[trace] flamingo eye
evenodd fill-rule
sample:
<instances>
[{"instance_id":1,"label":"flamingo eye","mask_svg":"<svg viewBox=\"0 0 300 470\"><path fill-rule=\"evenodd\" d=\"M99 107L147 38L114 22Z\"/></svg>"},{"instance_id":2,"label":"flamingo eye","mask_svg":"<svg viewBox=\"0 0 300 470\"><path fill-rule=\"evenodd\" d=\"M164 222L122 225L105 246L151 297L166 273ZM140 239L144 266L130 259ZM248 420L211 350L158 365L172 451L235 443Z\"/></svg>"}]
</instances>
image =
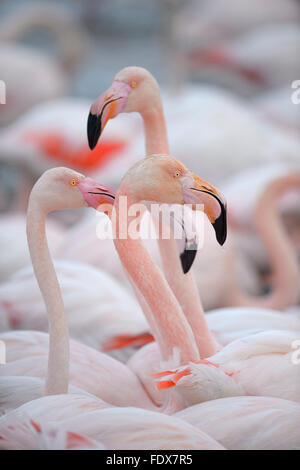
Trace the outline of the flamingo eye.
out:
<instances>
[{"instance_id":1,"label":"flamingo eye","mask_svg":"<svg viewBox=\"0 0 300 470\"><path fill-rule=\"evenodd\" d=\"M79 182L75 179L73 179L70 181L70 185L72 186L76 186L78 183Z\"/></svg>"},{"instance_id":2,"label":"flamingo eye","mask_svg":"<svg viewBox=\"0 0 300 470\"><path fill-rule=\"evenodd\" d=\"M137 82L133 81L132 81L130 85L132 87L130 88L135 88L137 86Z\"/></svg>"},{"instance_id":3,"label":"flamingo eye","mask_svg":"<svg viewBox=\"0 0 300 470\"><path fill-rule=\"evenodd\" d=\"M180 172L177 170L174 175L175 178L178 178L180 176Z\"/></svg>"}]
</instances>

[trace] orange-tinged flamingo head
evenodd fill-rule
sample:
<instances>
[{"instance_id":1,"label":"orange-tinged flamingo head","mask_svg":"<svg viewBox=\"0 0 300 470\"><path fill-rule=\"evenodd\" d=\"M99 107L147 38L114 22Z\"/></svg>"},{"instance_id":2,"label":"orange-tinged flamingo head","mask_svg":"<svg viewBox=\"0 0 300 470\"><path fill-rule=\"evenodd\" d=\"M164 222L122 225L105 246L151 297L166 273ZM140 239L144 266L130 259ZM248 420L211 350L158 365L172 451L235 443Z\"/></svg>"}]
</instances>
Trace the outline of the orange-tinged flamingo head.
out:
<instances>
[{"instance_id":1,"label":"orange-tinged flamingo head","mask_svg":"<svg viewBox=\"0 0 300 470\"><path fill-rule=\"evenodd\" d=\"M158 84L152 75L145 69L141 67L126 67L116 75L112 84L104 93L99 96L95 102L91 105L87 128L89 146L92 151L95 147L108 120L113 118L122 112L130 113L131 112L145 112L145 96L148 96L153 106L157 100L158 106L160 103L160 93Z\"/></svg>"},{"instance_id":2,"label":"orange-tinged flamingo head","mask_svg":"<svg viewBox=\"0 0 300 470\"><path fill-rule=\"evenodd\" d=\"M49 211L61 209L74 209L89 206L106 212L110 212L115 198L115 191L71 169L63 167L58 167L47 170L39 179L34 186L32 190L33 195L38 191L39 206L43 208L45 211Z\"/></svg>"},{"instance_id":3,"label":"orange-tinged flamingo head","mask_svg":"<svg viewBox=\"0 0 300 470\"><path fill-rule=\"evenodd\" d=\"M121 187L124 185L128 194L132 194L136 200L143 201L150 201L169 204L190 204L193 210L197 210L200 204L211 223L215 231L217 240L221 246L225 243L227 232L226 203L224 197L215 188L195 174L190 171L187 167L174 157L167 155L151 155L136 163L127 173L123 179Z\"/></svg>"}]
</instances>

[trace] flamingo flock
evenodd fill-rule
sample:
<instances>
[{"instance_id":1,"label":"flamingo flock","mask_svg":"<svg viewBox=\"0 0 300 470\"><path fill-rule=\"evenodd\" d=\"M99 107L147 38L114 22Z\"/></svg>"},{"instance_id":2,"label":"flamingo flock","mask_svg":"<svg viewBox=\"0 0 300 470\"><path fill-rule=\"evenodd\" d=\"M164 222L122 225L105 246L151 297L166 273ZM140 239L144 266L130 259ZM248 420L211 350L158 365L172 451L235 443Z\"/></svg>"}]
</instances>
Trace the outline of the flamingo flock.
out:
<instances>
[{"instance_id":1,"label":"flamingo flock","mask_svg":"<svg viewBox=\"0 0 300 470\"><path fill-rule=\"evenodd\" d=\"M0 131L0 289L0 345L4 345L5 358L0 357L0 450L300 450L300 264L300 180L298 123L273 104L272 91L277 96L299 71L294 58L300 36L294 21L300 12L294 0L285 2L278 0L270 6L257 4L258 13L245 15L246 2L232 0L205 4L200 32L195 8L174 16L172 25L186 41L186 70L201 71L208 65L229 71L257 89L271 87L270 96L257 95L249 106L244 99L214 85L191 85L175 93L162 88L149 70L135 65L122 68L94 101L78 98L59 98L59 86L51 96L41 94L9 108ZM36 23L58 32L58 41L64 46L64 17L59 9L41 5L38 10L8 21L0 34L0 56L6 47L1 45ZM183 27L191 12L195 13L189 32ZM49 18L44 25L42 10L48 8ZM227 8L232 8L232 22L224 14ZM68 32L75 41L78 33L75 27ZM7 72L16 74L8 63Z\"/></svg>"}]
</instances>

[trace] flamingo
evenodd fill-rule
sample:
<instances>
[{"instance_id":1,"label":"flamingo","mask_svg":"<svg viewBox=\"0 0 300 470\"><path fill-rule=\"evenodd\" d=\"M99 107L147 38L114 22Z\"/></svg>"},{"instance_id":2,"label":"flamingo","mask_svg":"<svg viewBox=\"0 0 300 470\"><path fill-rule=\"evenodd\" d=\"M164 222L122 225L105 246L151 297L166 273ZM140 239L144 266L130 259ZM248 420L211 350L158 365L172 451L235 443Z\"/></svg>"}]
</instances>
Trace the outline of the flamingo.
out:
<instances>
[{"instance_id":1,"label":"flamingo","mask_svg":"<svg viewBox=\"0 0 300 470\"><path fill-rule=\"evenodd\" d=\"M257 91L258 85L261 88L282 86L293 82L299 74L299 67L297 57L297 52L299 49L300 37L298 23L284 23L272 24L258 27L220 45L214 45L199 53L195 52L191 52L190 59L191 65L201 66L215 64L235 72L243 77L250 89L255 85L254 91Z\"/></svg>"},{"instance_id":2,"label":"flamingo","mask_svg":"<svg viewBox=\"0 0 300 470\"><path fill-rule=\"evenodd\" d=\"M206 402L186 408L174 415L182 419L206 432L227 448L233 450L248 450L253 449L284 450L299 449L299 426L300 408L299 403L276 398L249 396L245 397L236 397L224 398Z\"/></svg>"},{"instance_id":3,"label":"flamingo","mask_svg":"<svg viewBox=\"0 0 300 470\"><path fill-rule=\"evenodd\" d=\"M35 344L38 342L47 344L48 336L41 333L27 332L18 332L13 334L9 333L2 335L1 338L6 344L9 358L7 364L3 366L3 372L7 375L16 375L20 374L20 368L28 368L27 374L38 376L43 374L44 365L38 356L38 361L34 365L33 355L41 355L41 346ZM51 285L48 277L48 269L45 276L40 265L45 255L43 252L39 253L45 246L44 233L36 229L36 225L39 221L39 228L43 222L37 220L37 215L42 209L37 210L39 193L45 185L45 194L42 199L48 211L56 205L65 207L66 201L58 203L59 196L54 202L50 203L49 196L47 201L47 178L48 172L41 182L34 187L31 197L28 213L28 227L29 245L31 249L33 264L38 281L42 277L43 281L47 286ZM176 323L176 330L177 334L173 334L174 338L168 332L165 340L159 342L163 356L173 353L173 342L183 349L183 354L198 359L198 352L191 329L180 309L176 299L172 296L168 300L168 287L165 282L163 292L166 297L166 304L164 308L174 309L179 312L179 318ZM218 238L224 236L224 230L226 230L226 226L223 214L224 208L221 201L219 202L220 195L209 184L204 182L198 177L189 172L176 161L171 159L171 165L176 165L180 168L183 168L189 178L195 178L195 187L199 189L199 195L196 200L207 202L206 208L208 215L213 224L221 216L220 223L216 224L216 230ZM168 325L169 321L167 317L164 322L160 316L157 326L156 316L161 314L161 307L156 312L157 301L148 302L149 293L146 295L143 290L147 290L147 285L140 285L138 282L137 287L141 292L145 300L149 305L149 309L146 309L147 319L158 331L160 328L159 337L162 338L164 329L169 329ZM111 397L107 400L105 396L105 384L91 384L89 376L79 377L80 372L81 362L78 357L75 367L76 380L72 382L76 385L80 385L80 380L85 389L93 393L97 391L96 395L99 395L99 385L102 399L113 404L118 403L117 398ZM56 308L56 314L59 321L64 323L59 330L59 339L63 344L64 349L61 353L65 359L64 366L65 374L59 373L66 386L66 370L67 366L66 355L66 321L60 317L62 311L62 305L60 304L61 311ZM131 371L131 383L130 380L130 369L120 365L120 369L116 378L119 382L121 372L128 376L125 382L130 389L127 393L132 397L137 394L139 383L137 378ZM54 293L49 300L49 289L42 284L40 287L44 296L45 301L48 306L48 315L52 312L51 307L54 308L53 302L56 302ZM109 361L107 357L102 355L103 361L100 354L86 348L85 355L90 357L89 361L93 364L92 355L100 357L98 361L99 365L95 364L96 369L101 369L101 363ZM29 357L25 361L28 365L22 360L17 361L20 357L20 347L23 351L25 339L27 342L27 349ZM55 365L55 356L51 356L51 342L50 345L50 357L49 366L52 371L54 376L58 373L58 369ZM152 405L146 399L150 400L144 392L140 398L141 406L146 407ZM144 161L155 168L162 159L154 157ZM57 334L57 327L55 328L54 320L50 315L50 339L54 337L51 334L51 324ZM113 371L120 364L111 360L109 368ZM163 164L167 169L171 158L163 157ZM73 344L73 351L80 349L78 345ZM205 189L202 197L201 191L203 182ZM128 398L123 394L122 402ZM173 323L170 331L175 331ZM49 267L45 261L44 269ZM52 344L52 349L55 342L55 335ZM42 241L35 239L42 236ZM54 170L53 177L57 174ZM59 351L56 347L56 355ZM94 371L90 370L90 376ZM58 298L62 301L59 293ZM158 271L159 278L162 278ZM51 383L55 382L54 377ZM47 255L48 263L50 259ZM54 274L51 269L52 277ZM39 249L34 248L37 245ZM137 382L133 385L134 380ZM116 386L115 392L118 391ZM208 191L208 196L205 195ZM211 194L215 195L212 198ZM85 358L84 363L87 363ZM215 197L217 198L215 203ZM108 392L107 386L106 391Z\"/></svg>"},{"instance_id":4,"label":"flamingo","mask_svg":"<svg viewBox=\"0 0 300 470\"><path fill-rule=\"evenodd\" d=\"M145 130L146 154L169 154L169 148L165 121L159 87L155 79L146 69L139 67L127 67L117 73L110 88L106 91L92 104L88 120L88 137L90 148L94 149L103 130L108 120L122 113L139 112L142 118ZM183 310L194 332L200 354L206 354L215 349L213 337L208 341L209 335L205 322L201 321L198 313L202 308L198 298L196 286L192 273L187 273L190 267L190 253L186 253L188 258L182 259L184 274L178 261L177 250L173 240L163 240L160 235L158 241L164 270L167 280ZM226 238L226 231L225 206L222 206L222 211L218 219L210 219L215 231L218 241L222 246ZM200 342L200 338L203 332L207 333L207 340L205 344ZM188 266L184 266L187 260Z\"/></svg>"},{"instance_id":5,"label":"flamingo","mask_svg":"<svg viewBox=\"0 0 300 470\"><path fill-rule=\"evenodd\" d=\"M123 113L130 113L136 111L140 113L144 122L146 142L146 153L155 152L168 152L168 144L161 100L157 83L152 75L145 69L138 67L127 67L116 75L111 87L98 98L92 106L88 126L89 141L91 148L94 148L109 119L113 118ZM278 282L279 290L275 289L276 294L265 298L244 298L243 302L237 295L230 296L233 280L226 274L221 275L219 291L223 299L219 300L221 305L248 305L248 301L257 307L280 308L293 304L298 292L297 278L298 274L296 262L290 249L287 250L289 254L285 267L285 275L289 273L285 283ZM192 304L197 299L188 280L183 277L174 257L169 250L166 255L166 242L161 242L160 249L169 283L174 286L174 291L177 298L182 305L188 306L185 310L190 322L191 310L198 319L198 312L202 310L198 303ZM200 292L212 290L207 288L207 281L203 282L202 267L206 261L204 245L203 255L197 258L195 263L198 268L196 275ZM196 338L200 338L203 333L203 325L198 323L198 332L195 328L196 320L192 327ZM280 249L285 253L287 243L283 236L276 238ZM232 264L232 254L228 249L223 264L225 268L225 261ZM237 317L235 314L232 325L233 331L237 331L236 322ZM285 279L277 261L279 279ZM262 328L266 328L266 315L262 320ZM270 327L272 325L271 316L267 315ZM264 226L260 223L262 235L265 231ZM211 241L210 234L206 233L207 240ZM215 264L220 264L220 258L216 258ZM241 322L245 321L245 315L241 315ZM209 292L204 299L214 294ZM253 320L253 327L259 328ZM273 224L278 224L273 216ZM178 267L175 275L174 266ZM224 276L229 283L225 284ZM281 324L286 323L283 318ZM267 204L264 210L267 213ZM233 286L234 292L238 289ZM259 218L263 219L264 213ZM169 263L172 258L173 264ZM275 260L274 252L272 256ZM220 329L216 325L216 330ZM202 347L198 343L198 348ZM201 290L201 281L203 285ZM222 345L222 337L220 339Z\"/></svg>"},{"instance_id":6,"label":"flamingo","mask_svg":"<svg viewBox=\"0 0 300 470\"><path fill-rule=\"evenodd\" d=\"M28 5L3 20L0 29L0 50L1 78L7 85L7 101L5 106L1 106L0 113L0 125L8 124L36 103L64 95L69 87L71 73L82 58L87 43L84 33L80 28L71 12L59 5L55 5L49 2L41 2ZM24 34L38 26L50 31L57 42L62 56L59 60L53 59L28 46L17 44L16 40Z\"/></svg>"},{"instance_id":7,"label":"flamingo","mask_svg":"<svg viewBox=\"0 0 300 470\"><path fill-rule=\"evenodd\" d=\"M27 233L30 253L36 277L47 309L49 322L49 335L38 332L10 332L0 336L7 346L8 363L1 368L2 375L14 375L45 376L47 356L46 352L49 348L49 356L46 386L46 394L66 393L68 389L69 377L69 346L68 331L60 289L48 249L45 232L45 221L47 213L55 209L85 207L89 204L95 208L101 203L107 202L109 206L105 210L109 211L114 197L113 191L74 171L64 168L57 168L48 171L37 181L31 193L27 217ZM74 341L71 345L71 382L99 396L109 403L123 405L133 404L140 407L150 408L154 406L134 374L129 368L107 356ZM124 394L118 398L118 387L119 381L124 382L123 386ZM101 374L104 381L100 383L96 378ZM28 355L24 358L25 349ZM56 192L52 193L55 185Z\"/></svg>"},{"instance_id":8,"label":"flamingo","mask_svg":"<svg viewBox=\"0 0 300 470\"><path fill-rule=\"evenodd\" d=\"M182 46L190 48L202 46L202 47L217 41L223 41L227 39L235 38L240 34L253 29L259 26L263 26L274 23L287 22L291 22L300 17L300 11L296 0L267 0L263 3L257 0L250 3L246 0L213 0L200 4L197 2L190 2L186 8L180 10L175 18L174 29Z\"/></svg>"},{"instance_id":9,"label":"flamingo","mask_svg":"<svg viewBox=\"0 0 300 470\"><path fill-rule=\"evenodd\" d=\"M181 449L210 450L224 450L224 447L205 433L181 419L151 411L131 407L125 408L96 409L97 407L80 396L62 395L45 397L30 402L7 414L0 419L0 449L36 449L45 444L58 449L64 446L69 447L100 445L107 449L152 449L177 450ZM56 400L64 399L66 410L56 411ZM47 439L48 435L52 436L52 442ZM78 411L74 412L75 405Z\"/></svg>"}]
</instances>

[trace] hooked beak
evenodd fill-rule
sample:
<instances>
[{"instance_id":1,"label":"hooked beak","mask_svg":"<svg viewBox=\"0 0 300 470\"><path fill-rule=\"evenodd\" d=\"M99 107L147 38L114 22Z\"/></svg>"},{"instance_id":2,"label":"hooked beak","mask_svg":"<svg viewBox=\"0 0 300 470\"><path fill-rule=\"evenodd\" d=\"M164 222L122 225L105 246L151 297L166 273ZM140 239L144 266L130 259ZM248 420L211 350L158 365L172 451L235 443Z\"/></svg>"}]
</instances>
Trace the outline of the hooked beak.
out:
<instances>
[{"instance_id":1,"label":"hooked beak","mask_svg":"<svg viewBox=\"0 0 300 470\"><path fill-rule=\"evenodd\" d=\"M87 124L87 133L89 146L92 151L94 149L108 120L113 118L121 113L127 102L130 91L130 86L124 82L114 81L111 87L96 100L91 106Z\"/></svg>"},{"instance_id":2,"label":"hooked beak","mask_svg":"<svg viewBox=\"0 0 300 470\"><path fill-rule=\"evenodd\" d=\"M223 196L212 186L203 180L198 176L192 173L189 179L189 187L183 187L183 194L185 203L199 204L203 204L204 208L204 211L212 224L215 231L217 241L221 246L225 243L227 235L227 227L226 202Z\"/></svg>"},{"instance_id":3,"label":"hooked beak","mask_svg":"<svg viewBox=\"0 0 300 470\"><path fill-rule=\"evenodd\" d=\"M110 213L115 199L116 191L110 188L98 183L89 177L86 177L81 180L77 186L81 192L84 199L89 206L106 213Z\"/></svg>"}]
</instances>

